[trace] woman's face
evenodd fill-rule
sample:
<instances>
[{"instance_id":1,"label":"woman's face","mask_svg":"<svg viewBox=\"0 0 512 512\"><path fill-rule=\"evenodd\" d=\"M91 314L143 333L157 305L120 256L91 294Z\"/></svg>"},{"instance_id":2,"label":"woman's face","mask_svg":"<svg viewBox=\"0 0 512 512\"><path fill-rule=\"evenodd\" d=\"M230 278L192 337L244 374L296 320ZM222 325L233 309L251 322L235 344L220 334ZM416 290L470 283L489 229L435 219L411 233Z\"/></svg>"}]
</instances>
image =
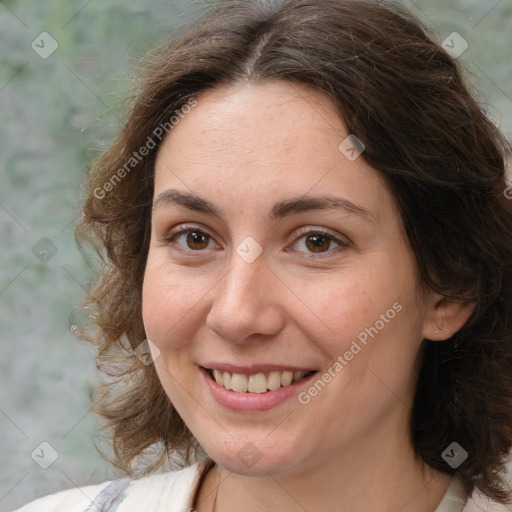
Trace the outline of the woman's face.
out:
<instances>
[{"instance_id":1,"label":"woman's face","mask_svg":"<svg viewBox=\"0 0 512 512\"><path fill-rule=\"evenodd\" d=\"M283 81L211 90L197 98L198 104L172 129L159 150L156 166L151 239L143 290L143 317L148 338L153 342L156 369L165 390L181 417L210 456L229 471L250 475L277 474L308 469L353 454L368 453L398 443L406 444L419 352L426 324L422 297L418 294L413 254L407 242L394 199L377 172L359 157L329 98L315 90ZM219 381L238 390L228 390L215 382L209 371L226 370L217 374ZM290 371L296 380L289 386Z\"/></svg>"}]
</instances>

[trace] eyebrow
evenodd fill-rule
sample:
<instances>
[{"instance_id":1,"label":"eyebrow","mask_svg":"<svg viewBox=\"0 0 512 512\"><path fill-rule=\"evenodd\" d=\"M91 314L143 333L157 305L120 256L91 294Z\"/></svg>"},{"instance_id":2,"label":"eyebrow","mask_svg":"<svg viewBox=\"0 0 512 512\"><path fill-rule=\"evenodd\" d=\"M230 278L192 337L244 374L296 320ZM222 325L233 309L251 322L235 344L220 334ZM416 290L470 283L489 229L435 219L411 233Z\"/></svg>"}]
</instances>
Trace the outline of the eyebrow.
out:
<instances>
[{"instance_id":1,"label":"eyebrow","mask_svg":"<svg viewBox=\"0 0 512 512\"><path fill-rule=\"evenodd\" d=\"M344 198L327 195L320 196L305 196L286 199L275 203L268 215L273 220L281 219L287 216L313 210L335 209L342 210L350 214L359 216L370 221L376 222L377 218L374 211L362 207ZM187 208L191 210L214 216L224 221L224 216L221 210L209 201L194 194L171 189L160 193L152 205L154 210L171 205L179 205Z\"/></svg>"}]
</instances>

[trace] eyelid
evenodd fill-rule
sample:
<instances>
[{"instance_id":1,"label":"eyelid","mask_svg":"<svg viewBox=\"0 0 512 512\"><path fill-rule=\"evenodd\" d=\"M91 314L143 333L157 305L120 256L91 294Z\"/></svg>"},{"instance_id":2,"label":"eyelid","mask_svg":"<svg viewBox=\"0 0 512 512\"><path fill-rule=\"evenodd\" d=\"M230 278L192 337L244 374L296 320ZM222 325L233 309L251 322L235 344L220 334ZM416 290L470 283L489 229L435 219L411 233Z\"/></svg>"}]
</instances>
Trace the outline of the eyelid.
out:
<instances>
[{"instance_id":1,"label":"eyelid","mask_svg":"<svg viewBox=\"0 0 512 512\"><path fill-rule=\"evenodd\" d=\"M165 244L169 245L176 237L181 236L186 233L191 231L195 231L200 232L209 237L212 241L218 245L215 238L210 234L206 228L199 224L190 224L186 223L184 224L180 224L176 226L167 232L163 235L158 237L159 241ZM194 252L200 255L205 250L199 251L188 250L181 247L175 243L179 250L186 252Z\"/></svg>"},{"instance_id":2,"label":"eyelid","mask_svg":"<svg viewBox=\"0 0 512 512\"><path fill-rule=\"evenodd\" d=\"M302 251L293 251L309 255L307 257L317 258L328 257L339 251L336 250L349 248L352 244L345 236L345 241L338 235L325 228L321 227L303 226L293 233L294 239L291 245L293 245L299 241L303 236L308 235L320 234L330 239L340 246L322 253L305 253Z\"/></svg>"},{"instance_id":3,"label":"eyelid","mask_svg":"<svg viewBox=\"0 0 512 512\"><path fill-rule=\"evenodd\" d=\"M316 233L328 236L334 240L341 244L349 244L348 239L345 241L341 240L337 234L326 228L321 227L303 226L294 232L294 236L300 235L302 236L306 234L316 234Z\"/></svg>"},{"instance_id":4,"label":"eyelid","mask_svg":"<svg viewBox=\"0 0 512 512\"><path fill-rule=\"evenodd\" d=\"M209 236L213 239L214 238L210 234L206 228L199 224L190 224L184 223L186 224L180 224L176 226L167 232L163 237L163 238L167 240L185 232L194 230L199 231Z\"/></svg>"}]
</instances>

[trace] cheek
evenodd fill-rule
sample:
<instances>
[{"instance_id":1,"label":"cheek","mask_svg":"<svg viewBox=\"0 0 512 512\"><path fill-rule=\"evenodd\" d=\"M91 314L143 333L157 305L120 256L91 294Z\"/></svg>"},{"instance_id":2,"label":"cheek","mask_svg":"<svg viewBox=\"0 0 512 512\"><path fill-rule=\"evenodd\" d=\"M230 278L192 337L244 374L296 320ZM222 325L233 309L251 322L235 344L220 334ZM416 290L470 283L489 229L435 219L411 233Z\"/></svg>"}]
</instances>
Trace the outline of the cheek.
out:
<instances>
[{"instance_id":1,"label":"cheek","mask_svg":"<svg viewBox=\"0 0 512 512\"><path fill-rule=\"evenodd\" d=\"M379 314L384 312L391 307L394 301L392 291L387 288L384 294L376 280L374 274L353 268L321 280L306 280L302 282L301 287L295 294L306 307L304 313L295 317L301 324L304 331L309 332L312 339L323 339L324 348L332 356L338 355L365 327L374 323Z\"/></svg>"},{"instance_id":2,"label":"cheek","mask_svg":"<svg viewBox=\"0 0 512 512\"><path fill-rule=\"evenodd\" d=\"M168 264L160 263L150 256L147 263L142 292L142 310L143 320L147 336L163 350L167 348L177 348L185 343L188 338L185 329L190 322L198 308L201 298L204 294L204 283L192 278L182 275L174 269L169 268Z\"/></svg>"},{"instance_id":3,"label":"cheek","mask_svg":"<svg viewBox=\"0 0 512 512\"><path fill-rule=\"evenodd\" d=\"M321 343L323 349L333 360L350 349L353 341L357 341L361 347L366 347L378 339L389 338L395 346L399 339L411 339L417 336L418 325L413 275L410 267L402 259L403 265L398 265L393 261L400 261L386 256L372 259L371 264L348 267L335 276L320 280L303 280L296 294L306 306L303 314L294 316L300 322L301 328L311 339Z\"/></svg>"}]
</instances>

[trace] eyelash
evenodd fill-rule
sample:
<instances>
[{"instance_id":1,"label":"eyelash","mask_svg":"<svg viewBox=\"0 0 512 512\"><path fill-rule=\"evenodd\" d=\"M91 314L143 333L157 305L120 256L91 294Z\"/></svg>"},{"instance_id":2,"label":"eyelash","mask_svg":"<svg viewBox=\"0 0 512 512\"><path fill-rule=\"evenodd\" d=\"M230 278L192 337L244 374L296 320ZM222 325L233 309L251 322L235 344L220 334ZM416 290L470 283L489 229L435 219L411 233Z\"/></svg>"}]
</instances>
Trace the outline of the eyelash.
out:
<instances>
[{"instance_id":1,"label":"eyelash","mask_svg":"<svg viewBox=\"0 0 512 512\"><path fill-rule=\"evenodd\" d=\"M345 249L351 246L349 242L338 239L331 233L321 228L312 229L310 228L300 228L296 234L298 238L297 237L293 243L294 246L299 240L307 235L320 235L338 244L340 246L322 253L323 252L317 253L310 252L308 258L320 258L332 255L338 249ZM189 249L185 249L174 242L176 239L183 235L191 232L195 232L207 236L211 241L215 240L207 232L194 225L181 225L172 230L165 236L161 238L161 241L169 245L172 244L177 245L179 251L201 253L205 251L205 249L197 250ZM292 251L295 252L304 252L302 251Z\"/></svg>"}]
</instances>

